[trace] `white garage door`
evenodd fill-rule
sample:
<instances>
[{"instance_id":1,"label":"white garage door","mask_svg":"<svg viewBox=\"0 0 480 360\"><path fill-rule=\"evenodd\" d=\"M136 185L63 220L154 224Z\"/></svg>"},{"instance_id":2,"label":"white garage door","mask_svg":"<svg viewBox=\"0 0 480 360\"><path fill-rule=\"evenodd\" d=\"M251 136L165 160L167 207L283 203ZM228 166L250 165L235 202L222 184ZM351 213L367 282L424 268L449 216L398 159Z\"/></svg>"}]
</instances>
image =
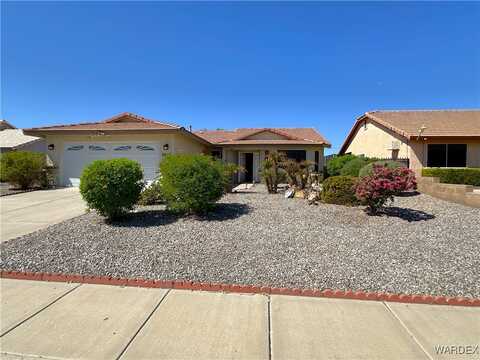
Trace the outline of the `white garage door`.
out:
<instances>
[{"instance_id":1,"label":"white garage door","mask_svg":"<svg viewBox=\"0 0 480 360\"><path fill-rule=\"evenodd\" d=\"M95 160L102 159L123 158L127 158L138 161L142 166L145 180L154 180L158 173L158 169L161 156L159 145L151 143L102 143L93 142L89 143L65 143L64 147L63 166L63 171L64 185L69 186L79 186L80 178L83 168Z\"/></svg>"}]
</instances>

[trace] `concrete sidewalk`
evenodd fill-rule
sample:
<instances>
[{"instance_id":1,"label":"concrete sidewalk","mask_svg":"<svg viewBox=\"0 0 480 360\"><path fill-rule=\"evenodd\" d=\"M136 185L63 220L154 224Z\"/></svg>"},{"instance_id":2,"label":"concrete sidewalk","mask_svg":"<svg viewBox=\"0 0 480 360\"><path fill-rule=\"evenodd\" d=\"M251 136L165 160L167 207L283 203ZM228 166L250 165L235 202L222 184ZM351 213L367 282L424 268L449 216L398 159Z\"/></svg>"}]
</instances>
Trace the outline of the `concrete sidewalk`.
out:
<instances>
[{"instance_id":1,"label":"concrete sidewalk","mask_svg":"<svg viewBox=\"0 0 480 360\"><path fill-rule=\"evenodd\" d=\"M247 295L179 290L154 289L97 285L40 282L2 279L0 283L1 297L1 328L0 349L2 359L35 358L130 359L356 359L441 359L466 358L466 355L440 355L435 351L437 346L478 346L480 341L480 308L403 304L348 300L283 296ZM480 357L478 348L471 358Z\"/></svg>"},{"instance_id":2,"label":"concrete sidewalk","mask_svg":"<svg viewBox=\"0 0 480 360\"><path fill-rule=\"evenodd\" d=\"M1 232L0 241L4 241L21 236L73 217L81 215L85 212L86 206L80 195L78 188L64 188L52 190L42 190L0 197L0 204Z\"/></svg>"}]
</instances>

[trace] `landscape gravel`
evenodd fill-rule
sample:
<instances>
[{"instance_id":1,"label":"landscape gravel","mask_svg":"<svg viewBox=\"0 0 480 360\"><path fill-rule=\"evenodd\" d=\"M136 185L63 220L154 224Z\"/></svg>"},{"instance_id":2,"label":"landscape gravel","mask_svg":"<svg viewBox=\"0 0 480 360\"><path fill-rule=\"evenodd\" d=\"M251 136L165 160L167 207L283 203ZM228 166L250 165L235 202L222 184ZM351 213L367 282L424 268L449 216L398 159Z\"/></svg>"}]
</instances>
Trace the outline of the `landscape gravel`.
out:
<instances>
[{"instance_id":1,"label":"landscape gravel","mask_svg":"<svg viewBox=\"0 0 480 360\"><path fill-rule=\"evenodd\" d=\"M92 212L22 237L0 244L0 268L4 270L28 271L173 280L185 280L285 287L344 289L416 294L480 297L480 209L469 208L423 195L397 197L393 205L381 216L367 216L361 207L347 207L327 204L311 205L301 199L286 199L281 195L269 195L261 191L226 195L219 203L216 211L207 217L176 217L166 212L162 206L140 208L121 223L106 224L101 217Z\"/></svg>"}]
</instances>

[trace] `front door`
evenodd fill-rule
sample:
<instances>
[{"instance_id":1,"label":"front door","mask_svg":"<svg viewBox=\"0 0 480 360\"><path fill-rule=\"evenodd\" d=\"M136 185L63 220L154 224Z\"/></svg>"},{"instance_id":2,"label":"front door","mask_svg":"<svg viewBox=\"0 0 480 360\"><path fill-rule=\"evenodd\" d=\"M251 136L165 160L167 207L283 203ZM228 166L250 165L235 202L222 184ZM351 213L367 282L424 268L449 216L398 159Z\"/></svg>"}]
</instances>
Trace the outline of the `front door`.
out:
<instances>
[{"instance_id":1,"label":"front door","mask_svg":"<svg viewBox=\"0 0 480 360\"><path fill-rule=\"evenodd\" d=\"M245 182L250 183L254 182L253 181L253 153L245 153Z\"/></svg>"}]
</instances>

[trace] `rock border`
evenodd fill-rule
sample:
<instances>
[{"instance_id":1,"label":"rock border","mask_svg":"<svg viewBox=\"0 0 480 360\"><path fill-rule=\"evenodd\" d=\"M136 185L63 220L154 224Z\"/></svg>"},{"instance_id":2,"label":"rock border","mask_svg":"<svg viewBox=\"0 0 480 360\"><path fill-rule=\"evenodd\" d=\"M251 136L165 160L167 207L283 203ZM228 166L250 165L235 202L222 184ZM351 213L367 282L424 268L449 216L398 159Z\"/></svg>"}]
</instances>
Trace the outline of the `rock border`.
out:
<instances>
[{"instance_id":1,"label":"rock border","mask_svg":"<svg viewBox=\"0 0 480 360\"><path fill-rule=\"evenodd\" d=\"M188 281L170 280L161 280L134 278L133 279L104 276L92 276L84 275L29 272L9 271L0 271L0 278L26 280L93 284L155 288L177 289L233 293L285 295L294 296L329 298L363 300L421 304L440 305L463 306L480 307L480 298L455 297L441 296L397 294L381 292L370 292L347 290L337 290L327 289L323 290L311 289L289 288L282 288L248 285L213 283L208 283Z\"/></svg>"}]
</instances>

